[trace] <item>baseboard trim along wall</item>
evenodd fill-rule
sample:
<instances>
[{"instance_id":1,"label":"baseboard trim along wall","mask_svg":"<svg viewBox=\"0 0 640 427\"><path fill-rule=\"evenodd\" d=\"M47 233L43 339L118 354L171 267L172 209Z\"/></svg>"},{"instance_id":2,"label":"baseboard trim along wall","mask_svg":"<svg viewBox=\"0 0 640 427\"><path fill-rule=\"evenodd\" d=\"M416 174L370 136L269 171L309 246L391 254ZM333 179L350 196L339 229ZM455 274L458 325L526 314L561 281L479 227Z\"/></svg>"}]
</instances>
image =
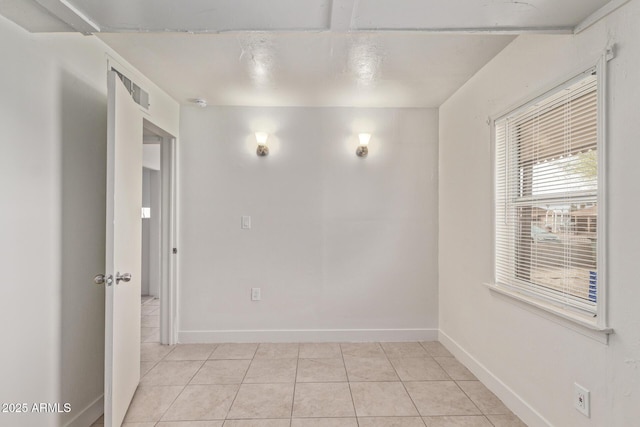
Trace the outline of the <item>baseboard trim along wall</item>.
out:
<instances>
[{"instance_id":1,"label":"baseboard trim along wall","mask_svg":"<svg viewBox=\"0 0 640 427\"><path fill-rule=\"evenodd\" d=\"M551 426L553 425L481 363L470 354L448 335L440 329L438 340L463 364L490 390L499 398L519 417L528 425L533 426Z\"/></svg>"},{"instance_id":2,"label":"baseboard trim along wall","mask_svg":"<svg viewBox=\"0 0 640 427\"><path fill-rule=\"evenodd\" d=\"M214 343L231 342L235 343L264 342L376 342L433 341L438 339L438 329L352 329L326 330L316 329L312 330L228 330L206 331L178 331L178 343Z\"/></svg>"},{"instance_id":3,"label":"baseboard trim along wall","mask_svg":"<svg viewBox=\"0 0 640 427\"><path fill-rule=\"evenodd\" d=\"M104 395L101 395L86 407L79 412L78 412L76 416L65 425L65 427L84 427L92 425L104 412Z\"/></svg>"}]
</instances>

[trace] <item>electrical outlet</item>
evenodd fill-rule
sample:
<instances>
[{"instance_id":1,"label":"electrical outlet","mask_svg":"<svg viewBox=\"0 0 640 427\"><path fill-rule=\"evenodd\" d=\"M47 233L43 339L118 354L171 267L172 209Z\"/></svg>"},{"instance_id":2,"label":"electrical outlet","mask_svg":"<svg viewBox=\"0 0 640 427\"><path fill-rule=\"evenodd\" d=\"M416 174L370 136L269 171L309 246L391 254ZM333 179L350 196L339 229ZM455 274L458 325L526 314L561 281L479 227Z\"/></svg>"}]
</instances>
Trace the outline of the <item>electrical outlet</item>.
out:
<instances>
[{"instance_id":1,"label":"electrical outlet","mask_svg":"<svg viewBox=\"0 0 640 427\"><path fill-rule=\"evenodd\" d=\"M574 382L574 405L577 410L585 415L585 416L590 417L590 394L589 390L578 384Z\"/></svg>"},{"instance_id":2,"label":"electrical outlet","mask_svg":"<svg viewBox=\"0 0 640 427\"><path fill-rule=\"evenodd\" d=\"M260 301L261 299L261 289L259 288L251 288L251 300L254 301Z\"/></svg>"}]
</instances>

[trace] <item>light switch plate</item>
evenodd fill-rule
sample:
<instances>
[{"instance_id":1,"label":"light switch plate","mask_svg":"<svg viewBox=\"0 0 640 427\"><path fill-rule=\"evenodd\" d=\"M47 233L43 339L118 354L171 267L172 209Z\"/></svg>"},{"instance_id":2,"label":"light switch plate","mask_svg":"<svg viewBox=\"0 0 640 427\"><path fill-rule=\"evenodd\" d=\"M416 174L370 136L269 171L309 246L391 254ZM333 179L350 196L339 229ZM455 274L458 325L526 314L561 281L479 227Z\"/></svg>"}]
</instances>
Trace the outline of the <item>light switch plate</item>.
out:
<instances>
[{"instance_id":1,"label":"light switch plate","mask_svg":"<svg viewBox=\"0 0 640 427\"><path fill-rule=\"evenodd\" d=\"M251 229L251 216L242 216L241 219L241 228L244 229Z\"/></svg>"},{"instance_id":2,"label":"light switch plate","mask_svg":"<svg viewBox=\"0 0 640 427\"><path fill-rule=\"evenodd\" d=\"M261 299L261 289L259 288L251 288L251 300L254 301L260 301Z\"/></svg>"}]
</instances>

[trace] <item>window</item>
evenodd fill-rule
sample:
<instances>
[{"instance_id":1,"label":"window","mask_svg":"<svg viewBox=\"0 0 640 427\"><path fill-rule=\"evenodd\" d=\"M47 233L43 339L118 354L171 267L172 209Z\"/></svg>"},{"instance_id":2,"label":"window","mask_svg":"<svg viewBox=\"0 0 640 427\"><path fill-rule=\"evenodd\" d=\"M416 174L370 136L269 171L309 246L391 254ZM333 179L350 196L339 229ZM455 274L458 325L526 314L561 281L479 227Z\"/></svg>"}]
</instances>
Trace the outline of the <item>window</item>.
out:
<instances>
[{"instance_id":1,"label":"window","mask_svg":"<svg viewBox=\"0 0 640 427\"><path fill-rule=\"evenodd\" d=\"M556 305L596 316L598 312L599 287L598 276L598 207L600 199L598 153L602 149L599 134L599 97L598 81L595 68L560 87L495 121L496 165L496 276L497 284Z\"/></svg>"}]
</instances>

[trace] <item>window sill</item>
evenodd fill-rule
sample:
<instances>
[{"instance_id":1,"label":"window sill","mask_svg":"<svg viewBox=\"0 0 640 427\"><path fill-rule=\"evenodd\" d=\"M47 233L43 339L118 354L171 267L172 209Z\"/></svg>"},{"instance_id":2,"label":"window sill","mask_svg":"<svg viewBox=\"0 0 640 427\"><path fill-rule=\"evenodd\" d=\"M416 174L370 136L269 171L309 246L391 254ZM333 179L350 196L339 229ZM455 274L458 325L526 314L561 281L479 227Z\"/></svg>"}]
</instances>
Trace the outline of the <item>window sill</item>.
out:
<instances>
[{"instance_id":1,"label":"window sill","mask_svg":"<svg viewBox=\"0 0 640 427\"><path fill-rule=\"evenodd\" d=\"M525 309L595 340L604 344L608 344L608 336L614 332L612 328L602 327L596 324L595 319L578 313L563 309L517 292L500 285L489 283L485 283L491 292L508 298L509 301L515 303Z\"/></svg>"}]
</instances>

